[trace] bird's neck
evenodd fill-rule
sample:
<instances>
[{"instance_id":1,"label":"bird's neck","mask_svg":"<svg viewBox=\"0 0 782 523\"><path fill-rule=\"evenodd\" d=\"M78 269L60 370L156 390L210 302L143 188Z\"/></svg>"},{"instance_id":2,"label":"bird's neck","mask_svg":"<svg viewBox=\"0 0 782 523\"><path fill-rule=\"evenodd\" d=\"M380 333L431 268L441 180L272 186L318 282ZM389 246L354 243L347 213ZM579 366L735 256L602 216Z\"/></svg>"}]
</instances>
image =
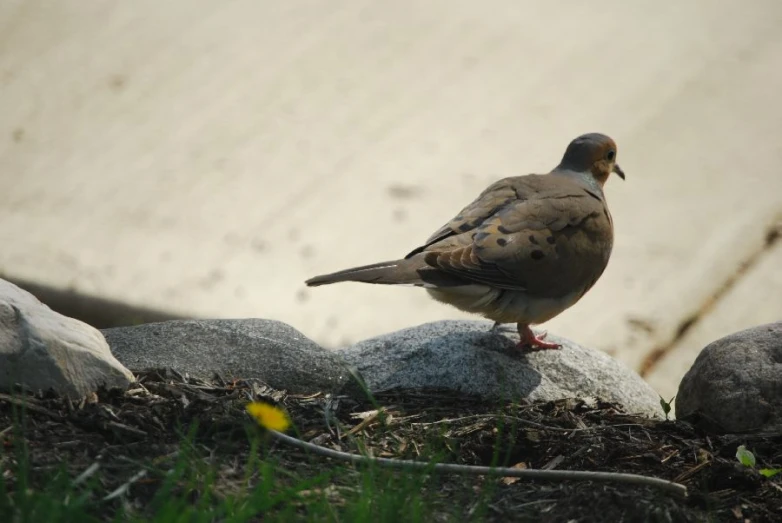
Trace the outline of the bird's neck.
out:
<instances>
[{"instance_id":1,"label":"bird's neck","mask_svg":"<svg viewBox=\"0 0 782 523\"><path fill-rule=\"evenodd\" d=\"M596 192L602 197L603 195L603 185L591 171L577 171L560 166L550 172L550 175L566 177L574 180Z\"/></svg>"}]
</instances>

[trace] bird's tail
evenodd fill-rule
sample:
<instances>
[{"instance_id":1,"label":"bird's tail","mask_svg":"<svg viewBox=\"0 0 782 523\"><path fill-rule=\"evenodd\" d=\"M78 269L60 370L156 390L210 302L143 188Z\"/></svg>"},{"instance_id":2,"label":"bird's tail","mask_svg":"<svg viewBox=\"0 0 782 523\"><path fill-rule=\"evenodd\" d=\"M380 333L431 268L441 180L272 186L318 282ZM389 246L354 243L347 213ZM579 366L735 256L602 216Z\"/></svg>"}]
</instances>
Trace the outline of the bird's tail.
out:
<instances>
[{"instance_id":1,"label":"bird's tail","mask_svg":"<svg viewBox=\"0 0 782 523\"><path fill-rule=\"evenodd\" d=\"M306 285L311 287L347 281L391 285L423 285L422 276L419 271L426 268L425 264L422 264L421 260L407 259L398 260L378 263L347 269L330 274L317 276L305 281Z\"/></svg>"}]
</instances>

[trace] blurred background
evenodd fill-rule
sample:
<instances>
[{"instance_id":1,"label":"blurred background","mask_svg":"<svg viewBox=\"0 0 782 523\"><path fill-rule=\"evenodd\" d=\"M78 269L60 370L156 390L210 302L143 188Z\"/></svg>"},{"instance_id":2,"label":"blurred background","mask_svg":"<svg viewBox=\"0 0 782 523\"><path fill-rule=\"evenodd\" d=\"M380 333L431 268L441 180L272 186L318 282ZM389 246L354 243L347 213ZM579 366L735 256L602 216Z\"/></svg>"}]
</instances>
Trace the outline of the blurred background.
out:
<instances>
[{"instance_id":1,"label":"blurred background","mask_svg":"<svg viewBox=\"0 0 782 523\"><path fill-rule=\"evenodd\" d=\"M741 328L782 319L782 242L775 242L782 212L782 4L779 0L604 1L330 1L186 0L115 2L4 0L0 5L0 276L31 290L55 308L100 326L173 317L257 317L284 320L325 346L333 347L433 320L466 317L416 289L347 284L308 290L302 281L316 274L404 256L497 178L550 170L558 163L570 139L593 130L614 137L628 181L612 178L605 188L616 226L615 250L605 275L581 302L544 326L553 332L606 351L642 373L666 398L675 394L678 382L704 344Z\"/></svg>"}]
</instances>

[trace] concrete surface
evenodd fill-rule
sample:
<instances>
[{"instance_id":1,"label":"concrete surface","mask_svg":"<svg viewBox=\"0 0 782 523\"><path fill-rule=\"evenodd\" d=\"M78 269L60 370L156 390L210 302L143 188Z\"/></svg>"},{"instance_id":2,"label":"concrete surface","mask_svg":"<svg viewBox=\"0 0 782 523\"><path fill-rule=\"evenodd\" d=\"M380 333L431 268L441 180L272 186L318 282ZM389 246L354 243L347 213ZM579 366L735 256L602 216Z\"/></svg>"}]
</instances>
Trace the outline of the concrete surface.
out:
<instances>
[{"instance_id":1,"label":"concrete surface","mask_svg":"<svg viewBox=\"0 0 782 523\"><path fill-rule=\"evenodd\" d=\"M607 191L617 229L615 252L605 275L583 301L546 325L555 333L610 352L634 368L641 368L654 350L674 342L679 326L699 310L743 263L763 249L763 233L781 207L782 83L782 2L701 0L661 3L620 0L599 2L465 1L391 2L144 0L120 3L5 0L0 13L0 275L191 316L271 318L286 321L321 343L333 346L433 320L465 317L416 290L348 284L309 290L301 282L315 274L404 255L500 176L546 171L557 164L569 140L582 132L601 131L616 138L627 182L611 179Z\"/></svg>"},{"instance_id":2,"label":"concrete surface","mask_svg":"<svg viewBox=\"0 0 782 523\"><path fill-rule=\"evenodd\" d=\"M717 339L754 326L775 322L782 320L782 241L777 241L770 250L764 253L754 266L747 271L726 294L719 299L667 353L645 377L666 399L676 395L680 380L705 346Z\"/></svg>"}]
</instances>

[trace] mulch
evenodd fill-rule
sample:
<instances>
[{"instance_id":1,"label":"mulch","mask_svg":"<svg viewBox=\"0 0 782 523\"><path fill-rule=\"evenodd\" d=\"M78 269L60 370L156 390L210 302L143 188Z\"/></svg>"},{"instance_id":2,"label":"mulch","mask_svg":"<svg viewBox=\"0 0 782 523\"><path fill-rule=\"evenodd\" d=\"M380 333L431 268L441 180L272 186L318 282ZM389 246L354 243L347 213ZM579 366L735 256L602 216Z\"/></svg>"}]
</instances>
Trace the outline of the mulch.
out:
<instances>
[{"instance_id":1,"label":"mulch","mask_svg":"<svg viewBox=\"0 0 782 523\"><path fill-rule=\"evenodd\" d=\"M324 394L301 396L274 390L255 380L202 379L184 376L172 370L151 370L135 373L140 381L127 392L103 391L79 403L49 394L0 394L0 469L8 496L18 487L16 461L21 443L26 449L30 468L29 487L44 489L54 474L64 471L73 479L92 467L101 489L96 496L95 517L110 521L120 509L144 515L165 476L182 454L183 438L190 438L193 448L214 471L212 494L215 501L242 488L254 434L260 434L243 409L250 397L283 406L292 417L296 437L332 449L387 458L423 459L470 465L491 465L534 469L624 472L658 477L686 485L689 493L686 500L652 487L587 481L560 482L464 475L433 474L437 480L423 487L436 508L442 506L441 520L538 521L602 522L607 521L711 521L782 522L782 474L766 479L754 469L739 464L735 456L738 445L745 445L756 455L759 467L782 468L782 435L711 435L683 422L652 420L624 414L618 406L589 399L539 403L493 402L437 390L391 391L375 394L372 400ZM314 477L344 466L344 473L330 476L329 485L320 485L319 492L328 492L338 512L351 492L361 490L355 465L343 465L264 437L263 458L291 471L290 478ZM486 501L477 513L477 499ZM405 471L387 472L404 478Z\"/></svg>"}]
</instances>

